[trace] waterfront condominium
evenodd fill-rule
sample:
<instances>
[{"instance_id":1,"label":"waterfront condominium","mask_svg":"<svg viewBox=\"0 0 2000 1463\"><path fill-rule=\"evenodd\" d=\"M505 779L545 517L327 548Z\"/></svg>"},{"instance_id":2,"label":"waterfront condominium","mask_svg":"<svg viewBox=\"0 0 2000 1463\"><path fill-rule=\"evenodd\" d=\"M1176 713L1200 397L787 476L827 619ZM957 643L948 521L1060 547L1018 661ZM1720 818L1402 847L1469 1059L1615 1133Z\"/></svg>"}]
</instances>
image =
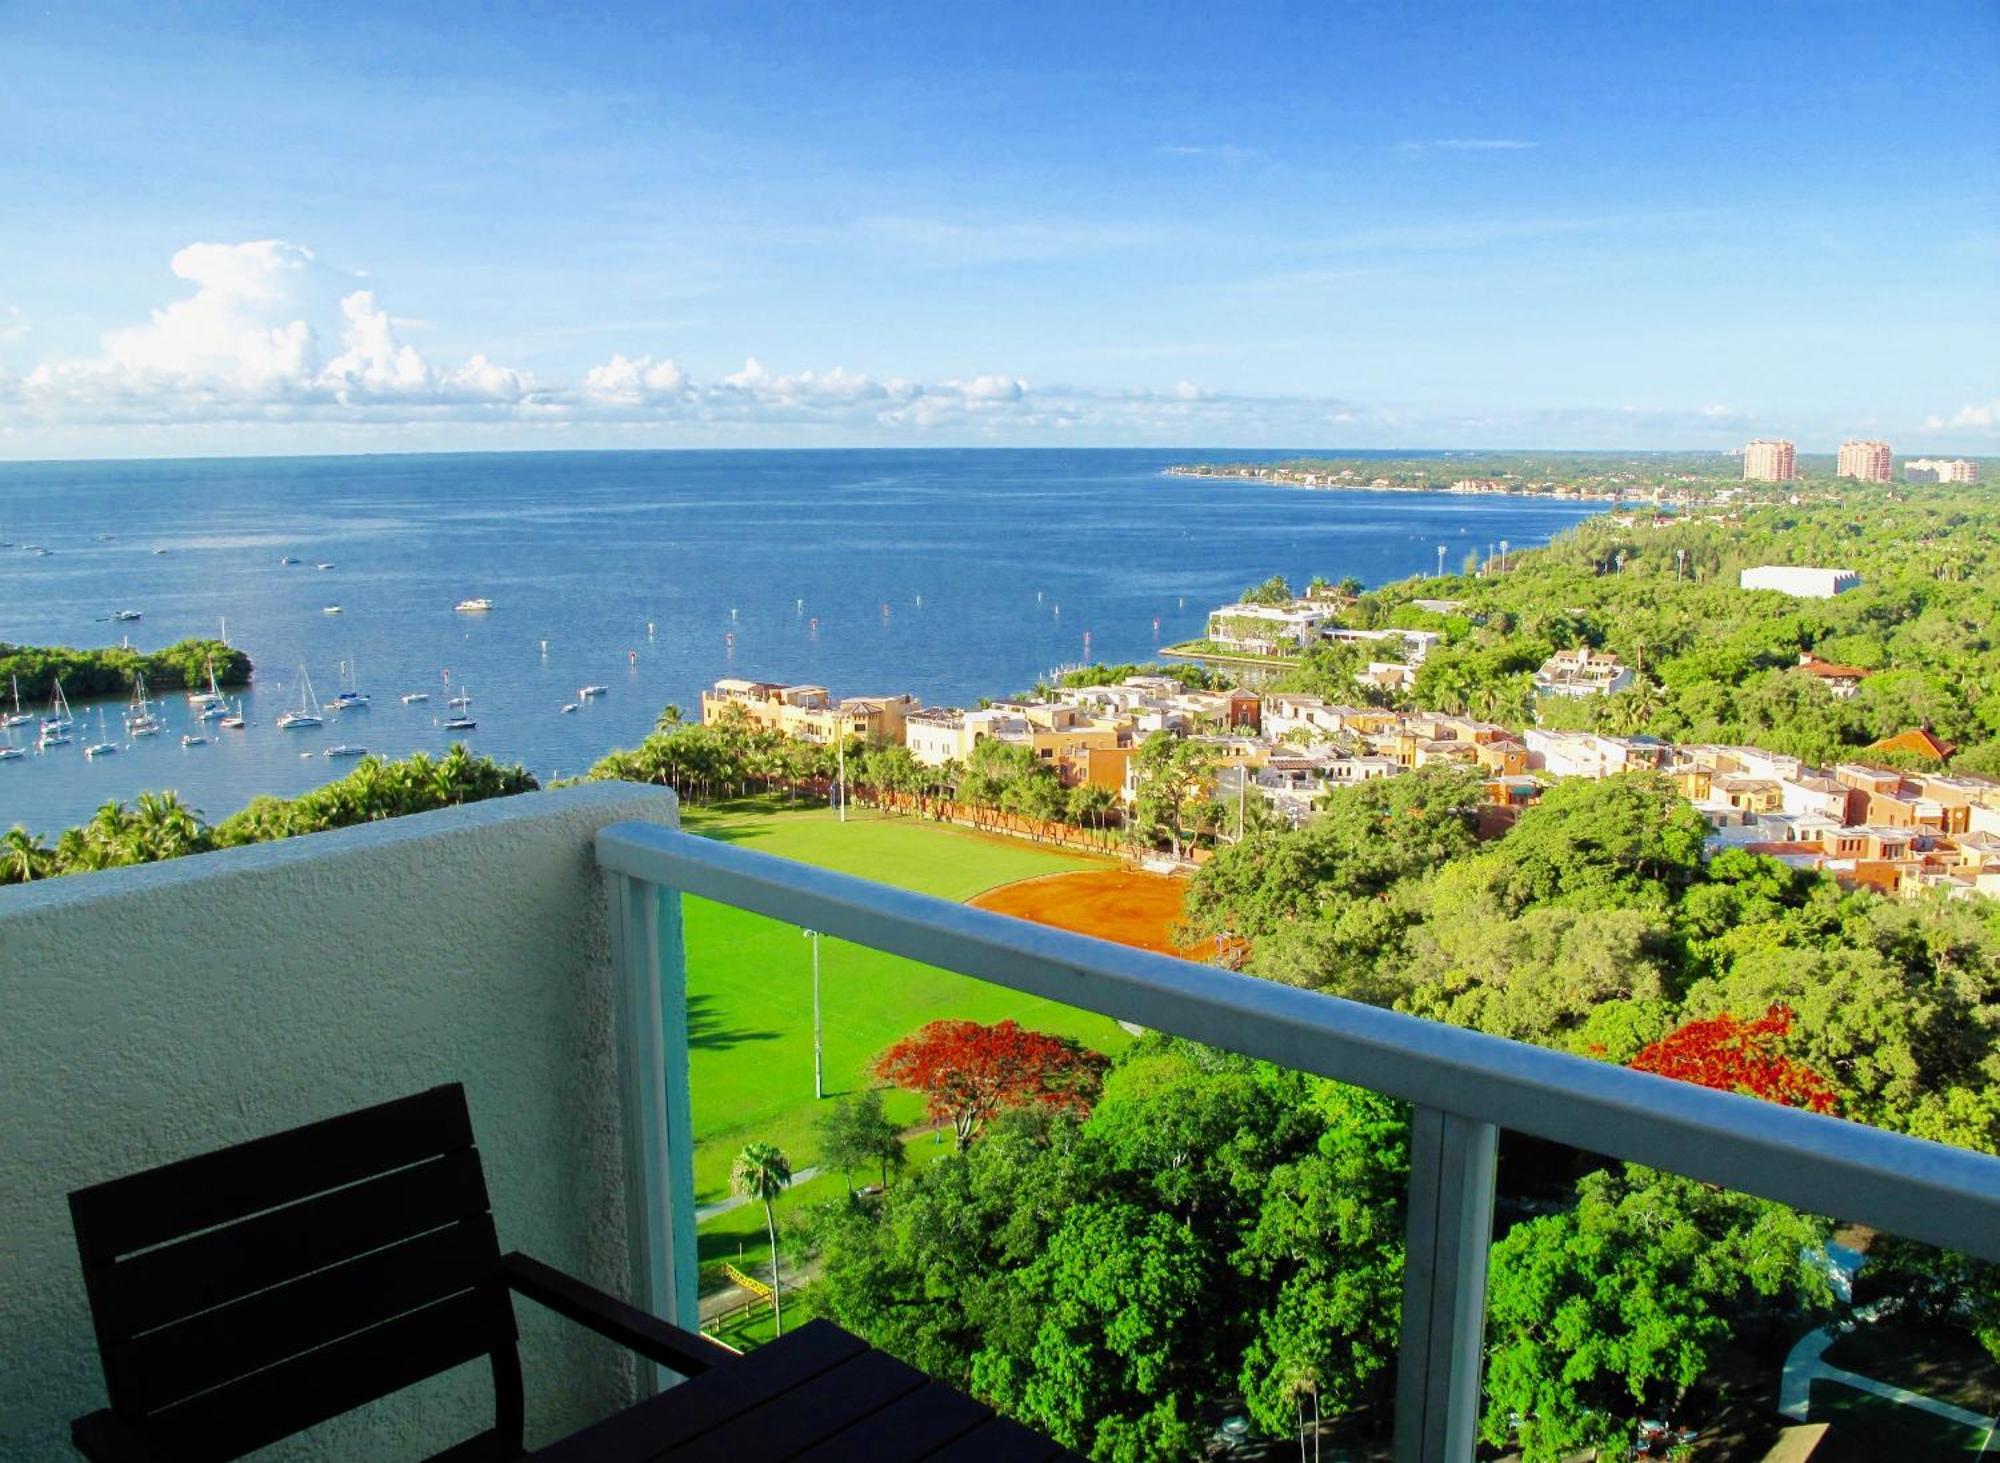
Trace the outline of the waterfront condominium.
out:
<instances>
[{"instance_id":1,"label":"waterfront condominium","mask_svg":"<svg viewBox=\"0 0 2000 1463\"><path fill-rule=\"evenodd\" d=\"M1893 454L1888 443L1877 440L1848 439L1840 445L1835 476L1870 482L1890 482L1893 474Z\"/></svg>"},{"instance_id":2,"label":"waterfront condominium","mask_svg":"<svg viewBox=\"0 0 2000 1463\"><path fill-rule=\"evenodd\" d=\"M1795 447L1791 441L1757 439L1746 445L1743 455L1743 476L1745 480L1782 482L1795 480L1796 476Z\"/></svg>"}]
</instances>

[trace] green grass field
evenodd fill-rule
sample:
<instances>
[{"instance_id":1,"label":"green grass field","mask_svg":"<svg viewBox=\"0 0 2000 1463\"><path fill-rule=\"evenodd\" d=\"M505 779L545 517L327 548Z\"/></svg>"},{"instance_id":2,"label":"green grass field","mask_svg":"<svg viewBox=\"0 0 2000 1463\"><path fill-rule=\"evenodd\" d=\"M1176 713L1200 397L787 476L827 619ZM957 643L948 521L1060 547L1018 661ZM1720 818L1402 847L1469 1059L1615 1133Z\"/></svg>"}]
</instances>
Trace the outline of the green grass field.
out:
<instances>
[{"instance_id":1,"label":"green grass field","mask_svg":"<svg viewBox=\"0 0 2000 1463\"><path fill-rule=\"evenodd\" d=\"M796 926L691 898L685 910L698 1199L705 1204L726 1196L729 1165L743 1143L754 1139L777 1143L798 1169L814 1163L810 945ZM689 831L957 901L1015 879L1110 865L1109 861L924 821L853 810L843 826L824 808L788 812L781 804L738 804L718 809L687 809L682 822ZM1102 1051L1119 1051L1130 1039L1112 1020L836 940L821 940L825 1081L828 1099L871 1085L866 1068L885 1047L931 1020L950 1017L992 1022L1010 1017L1034 1028L1073 1036ZM906 1124L920 1121L921 1107L913 1094L891 1096L890 1114ZM741 1210L714 1222L728 1227L731 1254Z\"/></svg>"}]
</instances>

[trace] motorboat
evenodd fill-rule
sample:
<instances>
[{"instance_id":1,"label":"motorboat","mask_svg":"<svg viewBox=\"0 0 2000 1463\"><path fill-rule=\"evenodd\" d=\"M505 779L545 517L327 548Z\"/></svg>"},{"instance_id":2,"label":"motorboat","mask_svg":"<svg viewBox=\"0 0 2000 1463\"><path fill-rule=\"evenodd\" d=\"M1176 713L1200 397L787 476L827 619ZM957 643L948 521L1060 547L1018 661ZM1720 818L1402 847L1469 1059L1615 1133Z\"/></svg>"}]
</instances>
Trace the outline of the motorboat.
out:
<instances>
[{"instance_id":1,"label":"motorboat","mask_svg":"<svg viewBox=\"0 0 2000 1463\"><path fill-rule=\"evenodd\" d=\"M474 613L490 611L493 607L493 601L488 598L481 597L465 599L459 602L453 607L459 612Z\"/></svg>"},{"instance_id":2,"label":"motorboat","mask_svg":"<svg viewBox=\"0 0 2000 1463\"><path fill-rule=\"evenodd\" d=\"M281 566L289 566L296 565L302 562L297 556L285 555L279 561Z\"/></svg>"},{"instance_id":3,"label":"motorboat","mask_svg":"<svg viewBox=\"0 0 2000 1463\"><path fill-rule=\"evenodd\" d=\"M0 746L0 761L8 761L22 759L27 755L24 749L10 745Z\"/></svg>"},{"instance_id":4,"label":"motorboat","mask_svg":"<svg viewBox=\"0 0 2000 1463\"><path fill-rule=\"evenodd\" d=\"M343 743L324 749L322 756L328 759L358 757L367 755L368 748L359 745Z\"/></svg>"},{"instance_id":5,"label":"motorboat","mask_svg":"<svg viewBox=\"0 0 2000 1463\"><path fill-rule=\"evenodd\" d=\"M286 730L296 730L318 728L324 724L315 707L315 700L309 676L303 664L300 668L301 700L298 708L285 710L277 718L277 727Z\"/></svg>"},{"instance_id":6,"label":"motorboat","mask_svg":"<svg viewBox=\"0 0 2000 1463\"><path fill-rule=\"evenodd\" d=\"M564 704L561 708L561 714L574 714L580 709L579 704L574 702Z\"/></svg>"},{"instance_id":7,"label":"motorboat","mask_svg":"<svg viewBox=\"0 0 2000 1463\"><path fill-rule=\"evenodd\" d=\"M324 571L330 570L336 566L332 561L326 562L316 562L315 567L317 570Z\"/></svg>"},{"instance_id":8,"label":"motorboat","mask_svg":"<svg viewBox=\"0 0 2000 1463\"><path fill-rule=\"evenodd\" d=\"M428 692L412 692L403 694L400 699L406 705L425 703L429 702L430 696Z\"/></svg>"},{"instance_id":9,"label":"motorboat","mask_svg":"<svg viewBox=\"0 0 2000 1463\"><path fill-rule=\"evenodd\" d=\"M323 606L322 614L327 615L337 615L342 613L342 607L338 605Z\"/></svg>"},{"instance_id":10,"label":"motorboat","mask_svg":"<svg viewBox=\"0 0 2000 1463\"><path fill-rule=\"evenodd\" d=\"M207 744L208 738L204 735L197 732L185 734L180 738L180 743L184 748L202 746Z\"/></svg>"},{"instance_id":11,"label":"motorboat","mask_svg":"<svg viewBox=\"0 0 2000 1463\"><path fill-rule=\"evenodd\" d=\"M606 685L598 684L592 684L580 688L578 695L581 700L587 701L599 696L607 694L610 688Z\"/></svg>"},{"instance_id":12,"label":"motorboat","mask_svg":"<svg viewBox=\"0 0 2000 1463\"><path fill-rule=\"evenodd\" d=\"M114 622L133 622L141 620L143 616L141 611L130 609L122 609L113 612L109 618Z\"/></svg>"},{"instance_id":13,"label":"motorboat","mask_svg":"<svg viewBox=\"0 0 2000 1463\"><path fill-rule=\"evenodd\" d=\"M469 706L469 696L462 693L448 699L447 705L454 708L463 708Z\"/></svg>"}]
</instances>

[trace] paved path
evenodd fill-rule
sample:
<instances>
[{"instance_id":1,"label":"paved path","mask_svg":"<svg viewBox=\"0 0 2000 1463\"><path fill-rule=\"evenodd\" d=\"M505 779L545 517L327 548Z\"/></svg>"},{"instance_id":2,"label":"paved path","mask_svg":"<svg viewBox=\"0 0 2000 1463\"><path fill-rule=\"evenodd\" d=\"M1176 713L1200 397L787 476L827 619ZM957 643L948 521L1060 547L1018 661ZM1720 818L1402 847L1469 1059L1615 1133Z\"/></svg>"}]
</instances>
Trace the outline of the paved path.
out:
<instances>
[{"instance_id":1,"label":"paved path","mask_svg":"<svg viewBox=\"0 0 2000 1463\"><path fill-rule=\"evenodd\" d=\"M1944 1418L1957 1424L1987 1433L2000 1425L2000 1420L1830 1365L1823 1360L1824 1353L1842 1331L1851 1328L1851 1322L1821 1328L1799 1339L1786 1358L1782 1373L1779 1412L1803 1422L1809 1418L1811 1382L1824 1379Z\"/></svg>"},{"instance_id":2,"label":"paved path","mask_svg":"<svg viewBox=\"0 0 2000 1463\"><path fill-rule=\"evenodd\" d=\"M696 1218L699 1224L733 1211L747 1203L754 1202L749 1197L738 1195L733 1195L728 1198L711 1204L697 1207ZM790 1181L794 1185L801 1184L819 1176L822 1171L819 1166L809 1166L795 1171Z\"/></svg>"}]
</instances>

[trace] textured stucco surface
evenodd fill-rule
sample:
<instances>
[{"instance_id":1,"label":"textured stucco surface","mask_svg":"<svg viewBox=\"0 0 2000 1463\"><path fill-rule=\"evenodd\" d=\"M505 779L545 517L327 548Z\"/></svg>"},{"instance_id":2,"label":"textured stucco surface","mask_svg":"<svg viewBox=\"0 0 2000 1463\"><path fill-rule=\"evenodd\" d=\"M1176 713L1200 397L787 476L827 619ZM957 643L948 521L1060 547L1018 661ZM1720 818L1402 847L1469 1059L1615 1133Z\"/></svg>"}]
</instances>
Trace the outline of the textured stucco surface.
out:
<instances>
[{"instance_id":1,"label":"textured stucco surface","mask_svg":"<svg viewBox=\"0 0 2000 1463\"><path fill-rule=\"evenodd\" d=\"M104 1402L64 1195L81 1185L452 1080L465 1082L502 1242L622 1294L628 1288L607 902L591 849L595 829L620 820L674 821L674 801L665 790L605 783L526 796L162 864L0 890L0 1458L68 1459L67 1420ZM491 1387L480 1366L280 1449L283 1457L362 1459L418 1457L490 1423ZM531 1444L558 1435L626 1400L630 1375L617 1353L520 1300Z\"/></svg>"}]
</instances>

